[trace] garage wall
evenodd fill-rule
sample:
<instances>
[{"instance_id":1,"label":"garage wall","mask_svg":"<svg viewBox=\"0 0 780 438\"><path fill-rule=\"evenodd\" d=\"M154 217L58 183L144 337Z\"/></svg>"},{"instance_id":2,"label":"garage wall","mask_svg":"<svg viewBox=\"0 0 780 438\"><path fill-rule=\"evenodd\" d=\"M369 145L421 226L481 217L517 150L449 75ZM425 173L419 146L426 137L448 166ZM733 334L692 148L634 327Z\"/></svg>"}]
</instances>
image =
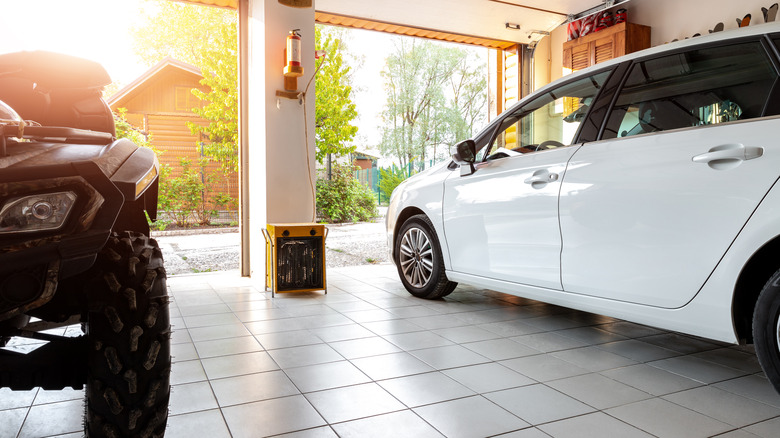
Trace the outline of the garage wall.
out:
<instances>
[{"instance_id":1,"label":"garage wall","mask_svg":"<svg viewBox=\"0 0 780 438\"><path fill-rule=\"evenodd\" d=\"M726 30L738 28L736 18L742 19L748 13L752 14L751 26L764 23L761 7L769 7L773 2L766 0L745 0L739 1L727 0L632 0L627 5L628 21L649 26L651 27L651 45L655 46L679 39L690 37L696 33L705 34L719 22L723 22ZM551 35L539 41L534 56L534 90L563 76L562 59L562 45L567 39L566 25L555 28Z\"/></svg>"},{"instance_id":2,"label":"garage wall","mask_svg":"<svg viewBox=\"0 0 780 438\"><path fill-rule=\"evenodd\" d=\"M697 0L680 1L676 0L632 0L628 6L629 21L650 26L652 27L651 40L652 47L677 39L683 39L696 33L705 34L719 22L723 22L726 30L738 28L736 18L742 19L748 13L752 14L751 26L764 23L761 7L769 7L773 2L766 0L761 1L751 0L734 1L714 0L707 1Z\"/></svg>"}]
</instances>

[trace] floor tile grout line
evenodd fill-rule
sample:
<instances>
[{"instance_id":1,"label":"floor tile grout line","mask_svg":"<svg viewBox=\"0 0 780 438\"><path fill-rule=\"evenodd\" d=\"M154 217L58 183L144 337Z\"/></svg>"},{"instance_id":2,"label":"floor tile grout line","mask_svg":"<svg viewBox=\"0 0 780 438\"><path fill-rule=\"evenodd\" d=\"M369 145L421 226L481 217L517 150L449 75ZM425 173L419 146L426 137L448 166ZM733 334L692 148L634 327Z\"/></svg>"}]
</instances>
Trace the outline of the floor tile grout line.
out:
<instances>
[{"instance_id":1,"label":"floor tile grout line","mask_svg":"<svg viewBox=\"0 0 780 438\"><path fill-rule=\"evenodd\" d=\"M713 382L712 387L717 383L727 382L728 381L750 376L755 375L761 373L754 373L746 372L742 370L737 370L740 371L745 372L745 375L724 380L716 382ZM384 337L388 335L381 335L364 326L367 322L365 321L363 322L355 322L360 326L364 328L378 337L386 341L391 342ZM643 364L647 365L651 362L654 362L654 360L639 360L633 359L614 352L609 353L615 354L622 357L626 357L626 359L632 360L636 362L636 364ZM626 340L638 340L643 337L652 336L654 335L640 336L636 336L636 337L613 332L609 330L604 330L608 332L626 337ZM703 358L698 358L698 359L711 363L729 368L729 366L715 361L711 361L707 359ZM603 323L595 323L580 327L595 327L603 330L605 329L599 326L606 325ZM621 367L616 367L608 370L604 370L594 371L588 370L590 373L602 375L603 376L602 372L603 373L609 370L623 368ZM716 344L714 347L700 351L709 351L721 348L728 348L731 346L724 346ZM595 343L587 345L587 347L595 347L600 350L603 350L599 347L605 343ZM697 353L691 353L675 352L679 355L672 357L689 356ZM542 333L554 333L560 331L557 329L547 329ZM495 333L501 337L496 339L508 339L513 336L502 335L499 333ZM483 322L477 323L471 321L466 325L472 326L476 326L484 323ZM662 398L673 393L671 393L658 396L650 395L653 398ZM469 343L467 342L463 343L456 343L454 344L464 346L464 348L469 348L465 346ZM426 329L419 332L425 331L433 333L433 331L438 329ZM548 355L552 352L541 352L537 355ZM409 318L400 317L397 319L404 321L408 320ZM408 350L402 349L403 353L408 353L415 350ZM320 338L323 342L327 345L335 341L328 342ZM371 382L376 383L384 379L377 380L371 379ZM670 371L664 369L658 368L660 370L666 372L674 373ZM651 345L663 348L662 346L653 344L649 344ZM547 385L545 384L552 381L542 382L546 387ZM346 312L336 311L342 315ZM263 346L262 345L259 340L256 339L259 345ZM251 333L255 338L258 334ZM732 393L732 392L725 389L722 389L727 392ZM351 363L351 359L346 359L347 361ZM443 371L437 369L437 373ZM681 376L687 379L691 379L685 376ZM599 412L605 412L602 410L596 410ZM640 391L642 390L638 388L634 388ZM740 394L735 394L739 396L744 396ZM387 308L381 309L387 311ZM496 361L492 361L492 363L497 363ZM747 397L745 397L752 400L754 399ZM351 295L356 296L356 295L350 293ZM446 314L441 315L448 315L448 313L444 313ZM604 377L609 378L608 376L604 376ZM760 400L754 400L760 402ZM479 342L478 340L474 342ZM371 357L376 357L375 355ZM652 366L651 364L647 366ZM621 381L617 383L622 383ZM693 412L698 412L694 410ZM629 385L627 386L634 387ZM662 359L658 359L657 361Z\"/></svg>"}]
</instances>

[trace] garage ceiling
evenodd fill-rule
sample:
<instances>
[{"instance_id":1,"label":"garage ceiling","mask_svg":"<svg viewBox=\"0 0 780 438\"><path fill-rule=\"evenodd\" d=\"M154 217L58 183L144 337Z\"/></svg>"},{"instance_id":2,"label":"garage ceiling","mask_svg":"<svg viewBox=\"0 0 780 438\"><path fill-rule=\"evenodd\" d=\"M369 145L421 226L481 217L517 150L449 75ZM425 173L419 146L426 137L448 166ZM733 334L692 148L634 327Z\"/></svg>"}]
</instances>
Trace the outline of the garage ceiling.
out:
<instances>
[{"instance_id":1,"label":"garage ceiling","mask_svg":"<svg viewBox=\"0 0 780 438\"><path fill-rule=\"evenodd\" d=\"M505 48L516 43L526 44L538 41L569 18L582 16L623 3L629 0L404 0L382 1L350 0L314 0L317 22L336 25L432 38L478 45L495 48ZM181 1L232 8L236 8L239 0L179 0ZM511 24L513 28L508 28L507 23Z\"/></svg>"},{"instance_id":2,"label":"garage ceiling","mask_svg":"<svg viewBox=\"0 0 780 438\"><path fill-rule=\"evenodd\" d=\"M575 15L605 3L599 0L406 0L384 1L346 0L315 0L316 12L333 14L444 32L496 40L527 44L541 39L545 32L549 32L565 22L569 15ZM519 30L507 28L506 23L519 25Z\"/></svg>"}]
</instances>

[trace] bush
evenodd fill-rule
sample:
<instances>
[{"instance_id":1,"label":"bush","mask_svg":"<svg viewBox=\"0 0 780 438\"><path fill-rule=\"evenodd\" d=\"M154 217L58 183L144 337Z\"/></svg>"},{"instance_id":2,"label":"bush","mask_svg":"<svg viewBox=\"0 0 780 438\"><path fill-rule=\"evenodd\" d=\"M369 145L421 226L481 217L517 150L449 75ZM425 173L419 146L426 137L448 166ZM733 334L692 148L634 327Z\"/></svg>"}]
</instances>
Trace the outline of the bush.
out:
<instances>
[{"instance_id":1,"label":"bush","mask_svg":"<svg viewBox=\"0 0 780 438\"><path fill-rule=\"evenodd\" d=\"M160 199L160 207L164 209L170 216L177 226L186 226L189 222L191 217L196 216L202 201L204 186L201 176L200 169L193 168L190 160L185 158L181 158L182 175L166 180L167 189L165 199Z\"/></svg>"},{"instance_id":2,"label":"bush","mask_svg":"<svg viewBox=\"0 0 780 438\"><path fill-rule=\"evenodd\" d=\"M393 168L388 170L380 169L379 189L382 196L385 201L389 201L389 200L394 189L402 182L406 179L403 169Z\"/></svg>"},{"instance_id":3,"label":"bush","mask_svg":"<svg viewBox=\"0 0 780 438\"><path fill-rule=\"evenodd\" d=\"M331 180L317 180L316 207L318 216L327 222L334 223L364 221L374 218L378 215L376 198L371 189L360 183L354 176L354 166L335 164L332 167Z\"/></svg>"}]
</instances>

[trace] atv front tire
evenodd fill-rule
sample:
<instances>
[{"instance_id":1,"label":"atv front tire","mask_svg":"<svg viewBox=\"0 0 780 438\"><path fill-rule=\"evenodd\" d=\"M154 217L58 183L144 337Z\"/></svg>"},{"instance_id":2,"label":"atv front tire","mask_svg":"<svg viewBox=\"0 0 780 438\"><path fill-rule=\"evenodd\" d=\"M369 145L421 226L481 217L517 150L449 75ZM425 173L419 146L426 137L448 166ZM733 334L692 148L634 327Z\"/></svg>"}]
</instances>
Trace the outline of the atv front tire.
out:
<instances>
[{"instance_id":1,"label":"atv front tire","mask_svg":"<svg viewBox=\"0 0 780 438\"><path fill-rule=\"evenodd\" d=\"M170 325L166 279L161 252L155 240L133 231L112 235L92 268L84 277L89 307L87 330L89 342L85 432L88 437L163 437L167 421L170 389Z\"/></svg>"}]
</instances>

